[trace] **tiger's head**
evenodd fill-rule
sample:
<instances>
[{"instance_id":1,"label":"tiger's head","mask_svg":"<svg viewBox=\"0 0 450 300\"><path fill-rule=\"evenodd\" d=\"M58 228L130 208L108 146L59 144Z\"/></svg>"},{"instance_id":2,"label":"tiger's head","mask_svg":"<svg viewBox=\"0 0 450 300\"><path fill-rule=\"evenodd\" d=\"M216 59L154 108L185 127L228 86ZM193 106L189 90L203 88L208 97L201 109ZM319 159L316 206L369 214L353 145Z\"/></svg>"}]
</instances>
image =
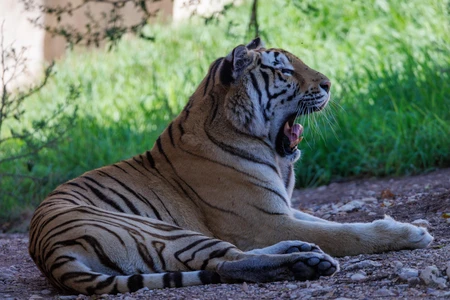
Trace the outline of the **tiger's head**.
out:
<instances>
[{"instance_id":1,"label":"tiger's head","mask_svg":"<svg viewBox=\"0 0 450 300\"><path fill-rule=\"evenodd\" d=\"M310 68L294 55L282 49L264 49L261 39L257 38L246 46L240 45L233 49L231 53L221 60L217 67L221 84L227 86L224 104L225 114L229 121L240 131L267 141L281 157L290 156L300 156L297 146L303 132L303 126L294 122L298 116L322 110L329 101L331 84L328 78L322 74Z\"/></svg>"}]
</instances>

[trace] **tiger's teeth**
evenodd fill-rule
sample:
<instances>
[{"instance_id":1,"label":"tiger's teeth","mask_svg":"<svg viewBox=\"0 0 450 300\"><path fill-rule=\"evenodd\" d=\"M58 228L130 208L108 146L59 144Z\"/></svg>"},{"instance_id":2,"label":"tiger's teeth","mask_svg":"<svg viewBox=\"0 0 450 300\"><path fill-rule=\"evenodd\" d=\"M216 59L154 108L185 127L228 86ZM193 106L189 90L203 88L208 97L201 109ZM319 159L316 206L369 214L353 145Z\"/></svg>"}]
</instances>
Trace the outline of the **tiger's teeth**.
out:
<instances>
[{"instance_id":1,"label":"tiger's teeth","mask_svg":"<svg viewBox=\"0 0 450 300\"><path fill-rule=\"evenodd\" d=\"M300 124L296 123L291 127L287 121L284 126L284 134L289 138L290 144L290 149L294 148L302 141L303 137L301 136L303 133L303 126Z\"/></svg>"},{"instance_id":2,"label":"tiger's teeth","mask_svg":"<svg viewBox=\"0 0 450 300\"><path fill-rule=\"evenodd\" d=\"M294 148L302 141L303 137L304 136L300 136L299 138L294 141L291 142L290 147L290 148Z\"/></svg>"}]
</instances>

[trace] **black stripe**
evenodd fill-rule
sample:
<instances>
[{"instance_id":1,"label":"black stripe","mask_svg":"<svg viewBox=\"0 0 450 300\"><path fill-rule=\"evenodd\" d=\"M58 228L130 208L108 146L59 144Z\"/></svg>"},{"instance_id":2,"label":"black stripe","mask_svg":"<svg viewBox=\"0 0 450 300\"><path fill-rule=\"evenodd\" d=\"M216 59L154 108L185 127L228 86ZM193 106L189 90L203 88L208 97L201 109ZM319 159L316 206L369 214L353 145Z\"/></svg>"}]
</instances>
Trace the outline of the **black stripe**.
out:
<instances>
[{"instance_id":1,"label":"black stripe","mask_svg":"<svg viewBox=\"0 0 450 300\"><path fill-rule=\"evenodd\" d=\"M143 283L143 279L142 275L136 274L131 276L128 279L127 286L130 292L134 292L144 287Z\"/></svg>"},{"instance_id":2,"label":"black stripe","mask_svg":"<svg viewBox=\"0 0 450 300\"><path fill-rule=\"evenodd\" d=\"M144 176L148 177L148 174L144 173L135 166L130 162L127 160L121 162L126 164L133 169ZM138 161L135 157L133 157L133 161L137 163L147 171L152 172L150 169L148 169L142 161ZM156 168L154 168L157 172ZM153 172L152 175L154 175Z\"/></svg>"},{"instance_id":3,"label":"black stripe","mask_svg":"<svg viewBox=\"0 0 450 300\"><path fill-rule=\"evenodd\" d=\"M196 157L206 160L212 163L214 163L227 168L232 169L232 170L242 174L250 177L254 179L260 180L260 178L253 175L244 171L238 169L233 166L226 164L216 160L211 159L211 158L194 153L188 150L186 150L182 148L179 148L184 152Z\"/></svg>"},{"instance_id":4,"label":"black stripe","mask_svg":"<svg viewBox=\"0 0 450 300\"><path fill-rule=\"evenodd\" d=\"M113 164L112 166L119 169L125 173L128 174L128 171L127 171L121 167L117 164Z\"/></svg>"},{"instance_id":5,"label":"black stripe","mask_svg":"<svg viewBox=\"0 0 450 300\"><path fill-rule=\"evenodd\" d=\"M185 252L191 249L201 243L205 241L207 241L211 239L209 238L205 237L207 238L199 239L183 248L174 253L175 258L180 262L182 263L187 267L192 270L185 262L191 261L193 259L194 255L195 254L191 254L191 258L185 261L182 261L179 256Z\"/></svg>"},{"instance_id":6,"label":"black stripe","mask_svg":"<svg viewBox=\"0 0 450 300\"><path fill-rule=\"evenodd\" d=\"M298 93L295 93L290 96L286 98L287 103L288 102L292 101L297 94Z\"/></svg>"},{"instance_id":7,"label":"black stripe","mask_svg":"<svg viewBox=\"0 0 450 300\"><path fill-rule=\"evenodd\" d=\"M152 272L152 273L164 271L162 270L157 270L155 267L155 266L152 255L150 254L148 249L146 245L145 244L138 241L130 232L130 234L133 238L135 240L137 249L138 249L138 252L141 258L146 265Z\"/></svg>"},{"instance_id":8,"label":"black stripe","mask_svg":"<svg viewBox=\"0 0 450 300\"><path fill-rule=\"evenodd\" d=\"M173 123L172 121L168 127L168 132L170 140L171 143L173 147L175 147L175 143L174 142L172 128Z\"/></svg>"},{"instance_id":9,"label":"black stripe","mask_svg":"<svg viewBox=\"0 0 450 300\"><path fill-rule=\"evenodd\" d=\"M96 223L106 224L108 226L114 225L112 226L118 227L117 224L111 224L111 222L107 222L99 220L94 221L90 219L82 218L77 219L73 219L65 222L61 224L57 227L54 227L44 235L41 239L43 241L45 240L50 241L57 237L58 237L67 232L87 225L94 228L96 227L109 233L115 236L122 246L125 246L125 243L121 236L112 230L105 226L100 225ZM47 252L45 256L45 261L49 258L57 248L53 248L51 251ZM75 225L58 231L56 230L62 227L73 223L77 223L77 222L82 224ZM44 250L49 246L47 241L43 247ZM48 235L53 232L55 232L51 235ZM45 250L41 252L46 252Z\"/></svg>"},{"instance_id":10,"label":"black stripe","mask_svg":"<svg viewBox=\"0 0 450 300\"><path fill-rule=\"evenodd\" d=\"M78 191L73 191L73 192L78 194L80 196L90 204L95 206L94 202L92 202L90 198L89 198L85 195L82 193Z\"/></svg>"},{"instance_id":11,"label":"black stripe","mask_svg":"<svg viewBox=\"0 0 450 300\"><path fill-rule=\"evenodd\" d=\"M183 134L184 136L185 131L182 125L182 123L180 119L178 126L182 136Z\"/></svg>"},{"instance_id":12,"label":"black stripe","mask_svg":"<svg viewBox=\"0 0 450 300\"><path fill-rule=\"evenodd\" d=\"M122 200L126 205L133 213L133 214L140 215L140 213L139 211L131 201L125 196L121 193L111 188L108 188L108 190L114 193L122 199Z\"/></svg>"},{"instance_id":13,"label":"black stripe","mask_svg":"<svg viewBox=\"0 0 450 300\"><path fill-rule=\"evenodd\" d=\"M251 205L251 206L259 211L269 215L286 215L286 213L274 212L269 211L255 205Z\"/></svg>"},{"instance_id":14,"label":"black stripe","mask_svg":"<svg viewBox=\"0 0 450 300\"><path fill-rule=\"evenodd\" d=\"M163 286L164 288L177 287L182 287L182 273L180 272L168 272L163 275Z\"/></svg>"},{"instance_id":15,"label":"black stripe","mask_svg":"<svg viewBox=\"0 0 450 300\"><path fill-rule=\"evenodd\" d=\"M219 103L216 102L215 94L214 96L211 92L210 96L213 103L211 105L212 111L213 112L209 114L210 122L209 120L210 125L215 119L216 118L219 106Z\"/></svg>"},{"instance_id":16,"label":"black stripe","mask_svg":"<svg viewBox=\"0 0 450 300\"><path fill-rule=\"evenodd\" d=\"M76 258L75 257L63 255L64 256L60 256L55 259L49 270L49 273L51 273L55 270L69 262L76 260ZM60 261L61 260L63 261Z\"/></svg>"},{"instance_id":17,"label":"black stripe","mask_svg":"<svg viewBox=\"0 0 450 300\"><path fill-rule=\"evenodd\" d=\"M84 187L77 183L72 181L66 182L67 185L70 185L75 186L81 189L86 191L86 189Z\"/></svg>"},{"instance_id":18,"label":"black stripe","mask_svg":"<svg viewBox=\"0 0 450 300\"><path fill-rule=\"evenodd\" d=\"M278 93L273 94L271 97L274 99L280 96L285 94L287 91L288 90L284 89Z\"/></svg>"},{"instance_id":19,"label":"black stripe","mask_svg":"<svg viewBox=\"0 0 450 300\"><path fill-rule=\"evenodd\" d=\"M203 271L199 271L199 277L200 281L204 284L217 284L222 282L220 276L217 272L208 271L206 270L201 270Z\"/></svg>"},{"instance_id":20,"label":"black stripe","mask_svg":"<svg viewBox=\"0 0 450 300\"><path fill-rule=\"evenodd\" d=\"M204 270L208 264L211 259L217 258L225 256L227 252L231 249L235 249L235 247L233 246L229 246L229 247L217 250L211 252L208 259L205 259L200 269Z\"/></svg>"},{"instance_id":21,"label":"black stripe","mask_svg":"<svg viewBox=\"0 0 450 300\"><path fill-rule=\"evenodd\" d=\"M152 246L155 250L157 253L161 267L162 271L166 269L166 263L163 254L163 252L166 246L165 243L157 241L152 241Z\"/></svg>"},{"instance_id":22,"label":"black stripe","mask_svg":"<svg viewBox=\"0 0 450 300\"><path fill-rule=\"evenodd\" d=\"M284 203L285 205L289 207L289 205L288 201L284 196L283 194L282 194L278 191L269 187L262 185L261 185L257 183L252 183L256 186L264 189L274 194L280 198Z\"/></svg>"},{"instance_id":23,"label":"black stripe","mask_svg":"<svg viewBox=\"0 0 450 300\"><path fill-rule=\"evenodd\" d=\"M84 235L77 238L78 239L73 239L62 241L55 243L53 248L60 246L66 247L75 245L83 247L84 245L77 240L83 240L91 246L100 261L100 263L109 268L121 274L124 274L124 271L115 263L114 263L104 251L102 246L97 240L97 239L89 235Z\"/></svg>"},{"instance_id":24,"label":"black stripe","mask_svg":"<svg viewBox=\"0 0 450 300\"><path fill-rule=\"evenodd\" d=\"M236 148L232 146L219 141L210 134L209 131L205 130L205 132L210 140L216 145L224 151L233 155L233 156L237 156L252 162L265 165L271 168L274 172L278 174L278 172L276 166L267 161L265 161L239 148Z\"/></svg>"},{"instance_id":25,"label":"black stripe","mask_svg":"<svg viewBox=\"0 0 450 300\"><path fill-rule=\"evenodd\" d=\"M275 74L277 69L271 66L262 64L260 66L261 69L268 69L274 74Z\"/></svg>"},{"instance_id":26,"label":"black stripe","mask_svg":"<svg viewBox=\"0 0 450 300\"><path fill-rule=\"evenodd\" d=\"M221 208L213 205L207 201L202 198L184 179L180 177L171 162L162 148L162 147L160 139L159 137L157 141L157 146L159 151L165 158L168 163L171 167L178 179L194 193L197 198L198 199L205 204L210 207L218 210L224 212L229 213L233 215L239 216L238 214L232 211ZM174 181L189 199L197 206L199 205L190 197L191 196L187 192L177 180L173 179Z\"/></svg>"},{"instance_id":27,"label":"black stripe","mask_svg":"<svg viewBox=\"0 0 450 300\"><path fill-rule=\"evenodd\" d=\"M110 285L114 282L115 276L109 276L108 278L103 281L98 282L96 286L94 287L88 287L86 290L89 295L95 294L96 291L99 290L103 289Z\"/></svg>"},{"instance_id":28,"label":"black stripe","mask_svg":"<svg viewBox=\"0 0 450 300\"><path fill-rule=\"evenodd\" d=\"M162 220L160 215L158 211L152 204L152 203L141 194L136 192L119 180L117 179L113 176L103 171L99 170L98 172L101 174L103 174L116 182L133 195L138 199L147 204L152 210L152 211L157 219ZM139 215L139 212L137 211L136 215Z\"/></svg>"},{"instance_id":29,"label":"black stripe","mask_svg":"<svg viewBox=\"0 0 450 300\"><path fill-rule=\"evenodd\" d=\"M148 161L149 161L151 167L154 168L155 168L155 162L152 156L150 151L146 151L146 154L145 152Z\"/></svg>"},{"instance_id":30,"label":"black stripe","mask_svg":"<svg viewBox=\"0 0 450 300\"><path fill-rule=\"evenodd\" d=\"M99 190L93 186L86 182L85 184L95 195L98 199L109 205L119 212L125 212L119 205L112 200L110 199L103 193Z\"/></svg>"},{"instance_id":31,"label":"black stripe","mask_svg":"<svg viewBox=\"0 0 450 300\"><path fill-rule=\"evenodd\" d=\"M165 210L166 212L171 218L174 224L176 224L178 227L179 225L177 221L172 215L166 206L164 202L159 196L153 189L150 189L151 191L161 204Z\"/></svg>"},{"instance_id":32,"label":"black stripe","mask_svg":"<svg viewBox=\"0 0 450 300\"><path fill-rule=\"evenodd\" d=\"M259 99L258 98L260 106L262 106L262 93L259 87L258 82L253 72L250 72L251 81L254 88L257 92Z\"/></svg>"},{"instance_id":33,"label":"black stripe","mask_svg":"<svg viewBox=\"0 0 450 300\"><path fill-rule=\"evenodd\" d=\"M85 279L81 280L81 282L86 282L93 281L98 277L102 275L98 273L80 272L65 272L60 278L60 280L64 285L66 281L69 280L84 276L87 276L87 279ZM80 282L80 281L76 281L79 282Z\"/></svg>"},{"instance_id":34,"label":"black stripe","mask_svg":"<svg viewBox=\"0 0 450 300\"><path fill-rule=\"evenodd\" d=\"M205 97L209 84L209 82L212 76L213 80L213 86L214 88L215 74L217 69L219 65L223 58L220 58L215 61L210 69L210 71L207 76L206 83L204 89L203 97L204 95Z\"/></svg>"},{"instance_id":35,"label":"black stripe","mask_svg":"<svg viewBox=\"0 0 450 300\"><path fill-rule=\"evenodd\" d=\"M272 97L272 96L269 90L270 84L269 79L269 75L265 72L261 71L262 76L265 83L265 90L269 101Z\"/></svg>"}]
</instances>

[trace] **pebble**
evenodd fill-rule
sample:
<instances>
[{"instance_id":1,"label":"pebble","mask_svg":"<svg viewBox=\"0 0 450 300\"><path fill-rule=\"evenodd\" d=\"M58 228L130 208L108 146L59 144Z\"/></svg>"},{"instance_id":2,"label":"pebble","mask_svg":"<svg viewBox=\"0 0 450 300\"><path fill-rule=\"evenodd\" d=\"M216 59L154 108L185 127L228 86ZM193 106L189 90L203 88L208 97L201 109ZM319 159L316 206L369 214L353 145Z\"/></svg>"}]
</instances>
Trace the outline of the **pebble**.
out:
<instances>
[{"instance_id":1,"label":"pebble","mask_svg":"<svg viewBox=\"0 0 450 300\"><path fill-rule=\"evenodd\" d=\"M356 281L362 281L368 278L366 277L368 276L363 275L365 274L360 273L356 273L350 276L351 280Z\"/></svg>"},{"instance_id":2,"label":"pebble","mask_svg":"<svg viewBox=\"0 0 450 300\"><path fill-rule=\"evenodd\" d=\"M450 279L450 262L449 260L446 264L446 274L449 279Z\"/></svg>"},{"instance_id":3,"label":"pebble","mask_svg":"<svg viewBox=\"0 0 450 300\"><path fill-rule=\"evenodd\" d=\"M44 295L48 295L52 293L50 290L46 289L42 290L39 292Z\"/></svg>"},{"instance_id":4,"label":"pebble","mask_svg":"<svg viewBox=\"0 0 450 300\"><path fill-rule=\"evenodd\" d=\"M403 267L403 263L399 261L393 261L392 264L397 271L398 271Z\"/></svg>"},{"instance_id":5,"label":"pebble","mask_svg":"<svg viewBox=\"0 0 450 300\"><path fill-rule=\"evenodd\" d=\"M296 289L299 287L295 284L286 284L285 287L289 289Z\"/></svg>"},{"instance_id":6,"label":"pebble","mask_svg":"<svg viewBox=\"0 0 450 300\"><path fill-rule=\"evenodd\" d=\"M245 293L248 293L249 291L248 286L249 285L245 282L242 283L242 288Z\"/></svg>"},{"instance_id":7,"label":"pebble","mask_svg":"<svg viewBox=\"0 0 450 300\"><path fill-rule=\"evenodd\" d=\"M65 295L61 296L58 296L58 299L61 300L74 300L78 298L78 296L72 295Z\"/></svg>"},{"instance_id":8,"label":"pebble","mask_svg":"<svg viewBox=\"0 0 450 300\"><path fill-rule=\"evenodd\" d=\"M425 284L432 287L436 287L442 289L446 288L447 287L445 278L439 278L439 271L437 267L433 265L434 266L430 266L426 267L422 272L421 271L419 276Z\"/></svg>"},{"instance_id":9,"label":"pebble","mask_svg":"<svg viewBox=\"0 0 450 300\"><path fill-rule=\"evenodd\" d=\"M348 271L361 269L373 267L378 267L382 266L382 264L378 262L371 260L365 260L348 266L347 267L343 269L347 271Z\"/></svg>"},{"instance_id":10,"label":"pebble","mask_svg":"<svg viewBox=\"0 0 450 300\"><path fill-rule=\"evenodd\" d=\"M360 201L365 202L371 202L376 203L378 201L377 198L373 197L368 197L360 199Z\"/></svg>"},{"instance_id":11,"label":"pebble","mask_svg":"<svg viewBox=\"0 0 450 300\"><path fill-rule=\"evenodd\" d=\"M412 278L408 278L407 281L409 286L412 287L416 286L417 285L421 283L419 282L421 282L419 277L410 277Z\"/></svg>"},{"instance_id":12,"label":"pebble","mask_svg":"<svg viewBox=\"0 0 450 300\"><path fill-rule=\"evenodd\" d=\"M384 287L380 289L379 289L374 292L374 296L385 297L392 296L396 296L396 293L395 293L389 289L388 289Z\"/></svg>"},{"instance_id":13,"label":"pebble","mask_svg":"<svg viewBox=\"0 0 450 300\"><path fill-rule=\"evenodd\" d=\"M399 272L398 273L399 278L404 281L408 281L408 279L419 276L419 272L417 269L411 268L401 268Z\"/></svg>"},{"instance_id":14,"label":"pebble","mask_svg":"<svg viewBox=\"0 0 450 300\"><path fill-rule=\"evenodd\" d=\"M358 200L353 200L338 208L339 211L344 212L350 212L358 210L363 207L364 203L362 201Z\"/></svg>"}]
</instances>

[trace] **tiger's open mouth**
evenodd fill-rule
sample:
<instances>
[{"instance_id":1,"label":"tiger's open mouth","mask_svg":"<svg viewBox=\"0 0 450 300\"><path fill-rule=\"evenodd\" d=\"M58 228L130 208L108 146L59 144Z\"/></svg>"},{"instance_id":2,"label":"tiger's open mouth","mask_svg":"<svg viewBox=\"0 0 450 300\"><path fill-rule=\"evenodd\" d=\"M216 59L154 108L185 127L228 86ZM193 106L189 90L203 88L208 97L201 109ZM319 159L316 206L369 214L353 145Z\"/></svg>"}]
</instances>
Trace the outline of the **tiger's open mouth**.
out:
<instances>
[{"instance_id":1,"label":"tiger's open mouth","mask_svg":"<svg viewBox=\"0 0 450 300\"><path fill-rule=\"evenodd\" d=\"M276 142L276 150L280 156L285 156L294 153L297 149L298 144L301 142L302 138L303 131L303 127L301 124L295 123L296 113L287 118L286 122L281 127L277 135Z\"/></svg>"}]
</instances>

